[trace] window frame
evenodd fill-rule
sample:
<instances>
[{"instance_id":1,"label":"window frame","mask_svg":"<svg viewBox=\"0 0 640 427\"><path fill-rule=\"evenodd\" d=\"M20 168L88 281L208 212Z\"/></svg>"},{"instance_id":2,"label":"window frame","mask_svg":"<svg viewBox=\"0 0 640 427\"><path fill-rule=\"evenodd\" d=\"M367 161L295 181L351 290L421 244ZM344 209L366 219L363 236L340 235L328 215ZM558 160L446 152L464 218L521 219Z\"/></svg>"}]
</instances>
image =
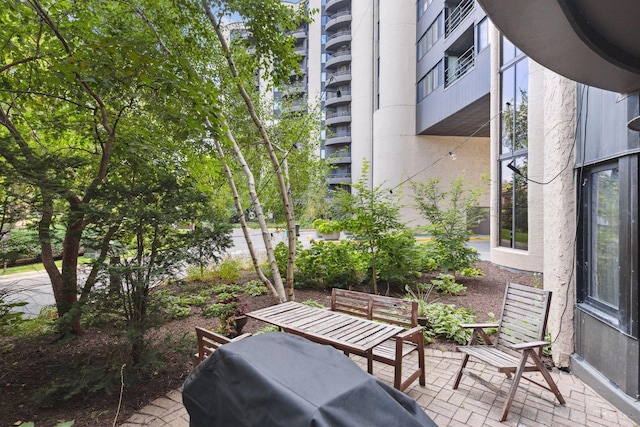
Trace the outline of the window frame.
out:
<instances>
[{"instance_id":1,"label":"window frame","mask_svg":"<svg viewBox=\"0 0 640 427\"><path fill-rule=\"evenodd\" d=\"M627 335L635 338L639 338L638 317L638 262L639 251L638 202L639 164L638 155L635 154L604 162L585 166L578 171L581 183L578 195L579 199L578 226L577 292L576 308L582 311ZM594 255L592 246L593 218L591 209L594 201L591 196L593 185L592 174L611 169L617 165L618 169L619 198L618 202L619 218L618 265L619 263L618 305L617 309L590 295L592 280L591 261Z\"/></svg>"},{"instance_id":2,"label":"window frame","mask_svg":"<svg viewBox=\"0 0 640 427\"><path fill-rule=\"evenodd\" d=\"M515 185L518 178L514 170L509 170L512 186L510 217L512 218L508 228L511 234L509 239L502 239L502 233L505 213L503 209L507 200L503 196L503 179L506 165L512 163L519 171L518 161L523 160L522 164L526 165L528 161L528 143L516 148L517 117L516 112L518 108L516 92L519 87L517 69L527 60L526 76L528 90L528 57L518 50L512 53L520 52L516 57L507 56L507 62L502 62L500 70L500 89L501 109L505 108L504 95L505 83L504 78L513 79L513 90L514 98L510 100L513 107L513 121L509 130L514 134L510 150L506 151L504 142L505 122L503 110L500 113L500 128L498 166L500 184L497 189L498 193L498 227L499 233L498 246L518 250L528 251L529 241L528 235L530 231L528 221L528 185L526 185L525 194L518 197L518 186ZM528 239L524 244L517 239L517 212L523 205L526 209L527 223L526 230ZM501 40L501 52L504 46L514 46L502 35ZM501 60L506 57L501 53ZM528 135L528 120L526 133ZM508 247L504 242L509 242Z\"/></svg>"}]
</instances>

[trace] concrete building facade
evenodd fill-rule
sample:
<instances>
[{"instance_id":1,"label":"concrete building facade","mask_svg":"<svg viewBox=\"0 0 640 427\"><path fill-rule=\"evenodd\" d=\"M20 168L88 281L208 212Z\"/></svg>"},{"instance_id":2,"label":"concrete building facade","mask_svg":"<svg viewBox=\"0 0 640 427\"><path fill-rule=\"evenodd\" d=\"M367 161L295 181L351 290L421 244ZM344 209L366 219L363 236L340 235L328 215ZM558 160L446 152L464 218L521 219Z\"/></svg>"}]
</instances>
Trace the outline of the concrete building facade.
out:
<instances>
[{"instance_id":1,"label":"concrete building facade","mask_svg":"<svg viewBox=\"0 0 640 427\"><path fill-rule=\"evenodd\" d=\"M497 0L313 0L322 15L308 30L321 32L319 97L325 99L327 134L323 150L335 168L328 178L329 185L349 184L359 179L365 162L370 163L368 180L371 186L384 185L402 196L404 218L416 226L421 221L412 206L411 183L441 177L444 184L461 175L469 182L480 182L481 173L491 173L483 205L489 209L490 259L493 264L543 275L544 287L554 292L548 330L556 365L574 371L634 419L640 422L640 376L638 264L640 250L638 228L638 188L640 161L639 113L640 65L632 51L638 30L627 17L640 14L640 5L629 2L616 11L595 0L543 0L547 6L534 6L526 0L503 1Z\"/></svg>"}]
</instances>

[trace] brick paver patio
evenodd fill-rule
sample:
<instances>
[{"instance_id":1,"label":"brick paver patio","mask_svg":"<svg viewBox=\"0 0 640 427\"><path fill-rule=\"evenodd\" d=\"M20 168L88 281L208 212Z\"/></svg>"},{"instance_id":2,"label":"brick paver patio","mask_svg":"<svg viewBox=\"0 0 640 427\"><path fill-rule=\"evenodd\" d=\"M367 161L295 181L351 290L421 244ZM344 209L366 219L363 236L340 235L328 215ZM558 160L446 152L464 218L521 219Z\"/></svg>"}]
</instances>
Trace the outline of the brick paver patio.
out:
<instances>
[{"instance_id":1,"label":"brick paver patio","mask_svg":"<svg viewBox=\"0 0 640 427\"><path fill-rule=\"evenodd\" d=\"M451 389L452 379L459 366L461 354L426 348L427 383L425 387L418 386L417 381L406 391L440 427L453 426L565 426L569 427L584 426L637 426L631 420L573 375L556 370L551 373L567 403L564 407L558 404L553 394L526 381L522 381L506 422L499 422L504 398L489 390L465 376L457 390ZM189 417L183 405L180 390L174 390L164 397L158 398L120 425L124 427L189 427ZM508 390L508 381L505 376L482 364L469 363L468 367L504 390ZM393 368L387 365L375 363L374 370L375 376L392 386L393 380ZM365 367L366 359L353 356L354 361ZM538 373L533 375L541 380L542 376Z\"/></svg>"}]
</instances>

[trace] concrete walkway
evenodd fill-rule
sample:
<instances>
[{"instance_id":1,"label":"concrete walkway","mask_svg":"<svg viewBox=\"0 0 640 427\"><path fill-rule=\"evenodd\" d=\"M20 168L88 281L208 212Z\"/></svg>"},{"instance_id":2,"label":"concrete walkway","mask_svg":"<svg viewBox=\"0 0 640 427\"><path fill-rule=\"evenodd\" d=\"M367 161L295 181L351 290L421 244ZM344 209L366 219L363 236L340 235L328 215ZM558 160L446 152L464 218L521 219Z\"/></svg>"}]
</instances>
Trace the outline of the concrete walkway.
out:
<instances>
[{"instance_id":1,"label":"concrete walkway","mask_svg":"<svg viewBox=\"0 0 640 427\"><path fill-rule=\"evenodd\" d=\"M459 367L461 354L426 348L427 383L425 387L418 386L417 381L406 391L440 427L453 426L564 426L568 427L585 426L637 426L632 421L574 376L554 369L551 374L567 402L564 406L558 404L553 394L527 381L522 381L506 421L499 423L504 399L465 376L458 390L451 390L452 378ZM180 390L174 390L164 397L157 399L134 415L120 426L133 427L189 427L189 417L183 405ZM467 367L506 391L511 380L482 364L470 362ZM391 385L393 381L393 368L387 365L374 363L374 376ZM366 360L352 355L353 360L366 370ZM542 376L536 372L537 380L542 381Z\"/></svg>"}]
</instances>

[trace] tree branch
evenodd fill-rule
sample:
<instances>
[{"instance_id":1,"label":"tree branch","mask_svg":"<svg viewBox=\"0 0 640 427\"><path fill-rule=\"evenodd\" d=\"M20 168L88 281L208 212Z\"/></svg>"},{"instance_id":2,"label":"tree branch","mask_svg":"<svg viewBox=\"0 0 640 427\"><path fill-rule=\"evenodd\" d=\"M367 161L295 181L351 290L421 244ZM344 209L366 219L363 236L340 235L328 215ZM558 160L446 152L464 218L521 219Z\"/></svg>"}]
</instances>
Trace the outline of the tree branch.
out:
<instances>
[{"instance_id":1,"label":"tree branch","mask_svg":"<svg viewBox=\"0 0 640 427\"><path fill-rule=\"evenodd\" d=\"M39 58L36 56L32 56L30 57L21 59L13 62L4 66L0 67L0 73L5 71L18 65L30 62L35 60Z\"/></svg>"}]
</instances>

